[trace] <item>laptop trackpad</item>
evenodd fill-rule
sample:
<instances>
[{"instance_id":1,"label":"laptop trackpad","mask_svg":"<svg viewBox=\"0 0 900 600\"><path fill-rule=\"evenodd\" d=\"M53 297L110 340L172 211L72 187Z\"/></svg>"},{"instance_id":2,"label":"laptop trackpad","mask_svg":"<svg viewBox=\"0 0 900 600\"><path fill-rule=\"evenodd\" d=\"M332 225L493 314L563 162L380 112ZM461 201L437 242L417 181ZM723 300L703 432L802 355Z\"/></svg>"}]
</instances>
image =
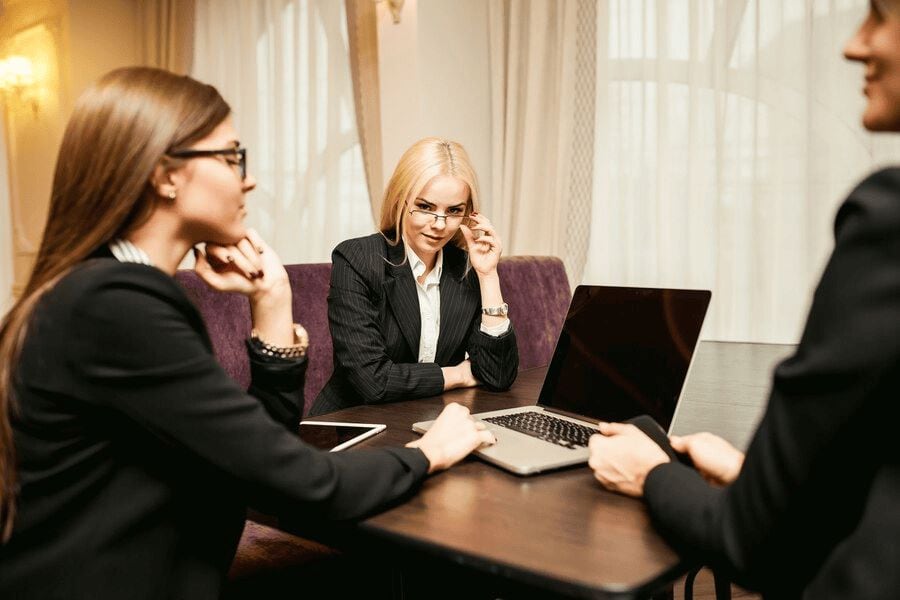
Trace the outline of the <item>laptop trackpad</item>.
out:
<instances>
[{"instance_id":1,"label":"laptop trackpad","mask_svg":"<svg viewBox=\"0 0 900 600\"><path fill-rule=\"evenodd\" d=\"M588 460L589 452L587 447L570 447L549 443L538 438L500 426L488 424L488 429L497 437L497 444L483 447L475 451L479 456L521 474L534 473L561 466L577 464ZM508 457L514 458L514 462L506 463Z\"/></svg>"}]
</instances>

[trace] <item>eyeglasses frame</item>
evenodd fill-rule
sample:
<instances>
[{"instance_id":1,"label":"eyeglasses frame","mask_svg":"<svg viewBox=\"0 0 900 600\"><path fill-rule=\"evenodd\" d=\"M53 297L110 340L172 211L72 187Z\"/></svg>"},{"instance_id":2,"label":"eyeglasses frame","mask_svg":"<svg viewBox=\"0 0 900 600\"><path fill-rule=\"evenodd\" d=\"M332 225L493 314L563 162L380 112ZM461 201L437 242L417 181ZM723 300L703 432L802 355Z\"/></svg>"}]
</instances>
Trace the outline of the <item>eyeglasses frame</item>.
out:
<instances>
[{"instance_id":1,"label":"eyeglasses frame","mask_svg":"<svg viewBox=\"0 0 900 600\"><path fill-rule=\"evenodd\" d=\"M223 149L196 149L172 151L167 153L167 155L176 158L189 158L234 155L238 155L238 167L241 177L241 181L245 181L247 174L247 159L246 157L247 149L242 146Z\"/></svg>"},{"instance_id":2,"label":"eyeglasses frame","mask_svg":"<svg viewBox=\"0 0 900 600\"><path fill-rule=\"evenodd\" d=\"M417 208L409 209L408 213L411 217L415 213L419 213L431 216L433 219L432 223L436 224L439 219L443 219L446 227L448 224L448 218L453 219L459 219L460 224L462 224L464 219L468 218L469 214L453 215L441 214L423 209Z\"/></svg>"}]
</instances>

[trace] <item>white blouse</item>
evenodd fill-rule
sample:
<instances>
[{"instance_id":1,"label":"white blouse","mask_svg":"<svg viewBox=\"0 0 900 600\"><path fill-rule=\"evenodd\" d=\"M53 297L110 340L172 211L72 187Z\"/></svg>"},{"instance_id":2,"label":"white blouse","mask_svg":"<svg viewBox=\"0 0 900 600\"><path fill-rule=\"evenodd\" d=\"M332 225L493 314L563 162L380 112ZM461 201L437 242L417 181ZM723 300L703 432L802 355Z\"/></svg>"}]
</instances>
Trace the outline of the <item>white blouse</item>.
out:
<instances>
[{"instance_id":1,"label":"white blouse","mask_svg":"<svg viewBox=\"0 0 900 600\"><path fill-rule=\"evenodd\" d=\"M409 244L405 244L407 258L416 284L420 310L420 318L421 324L418 363L435 362L436 349L440 328L440 281L443 264L443 250L439 251L435 267L428 273L423 283L419 283L419 279L426 269L425 263L416 255ZM505 319L502 323L489 327L482 323L480 327L481 331L495 337L500 336L508 330L510 325L509 319Z\"/></svg>"}]
</instances>

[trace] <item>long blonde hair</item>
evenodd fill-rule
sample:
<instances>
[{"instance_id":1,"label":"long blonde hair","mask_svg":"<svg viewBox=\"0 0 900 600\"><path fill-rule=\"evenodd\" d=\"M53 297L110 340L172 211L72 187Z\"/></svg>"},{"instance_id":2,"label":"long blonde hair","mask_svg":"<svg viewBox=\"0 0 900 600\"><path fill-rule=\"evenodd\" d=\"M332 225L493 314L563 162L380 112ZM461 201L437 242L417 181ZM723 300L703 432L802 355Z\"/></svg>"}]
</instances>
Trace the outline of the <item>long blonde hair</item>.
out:
<instances>
[{"instance_id":1,"label":"long blonde hair","mask_svg":"<svg viewBox=\"0 0 900 600\"><path fill-rule=\"evenodd\" d=\"M393 246L400 242L404 220L408 215L407 206L414 200L433 177L440 175L452 176L467 184L469 191L466 214L479 211L479 194L476 175L468 155L462 145L457 142L435 137L428 137L415 142L401 157L387 185L382 204L379 230ZM457 233L451 241L461 247L465 246L461 231Z\"/></svg>"},{"instance_id":2,"label":"long blonde hair","mask_svg":"<svg viewBox=\"0 0 900 600\"><path fill-rule=\"evenodd\" d=\"M230 109L214 87L163 70L141 67L113 70L82 94L67 125L57 160L47 221L35 266L23 294L0 324L0 544L8 539L13 529L17 483L16 460L12 423L15 410L14 373L30 319L40 298L75 266L111 240L150 216L158 200L149 183L154 169L161 164L171 169L181 163L165 156L167 152L187 146L207 136L230 114Z\"/></svg>"}]
</instances>

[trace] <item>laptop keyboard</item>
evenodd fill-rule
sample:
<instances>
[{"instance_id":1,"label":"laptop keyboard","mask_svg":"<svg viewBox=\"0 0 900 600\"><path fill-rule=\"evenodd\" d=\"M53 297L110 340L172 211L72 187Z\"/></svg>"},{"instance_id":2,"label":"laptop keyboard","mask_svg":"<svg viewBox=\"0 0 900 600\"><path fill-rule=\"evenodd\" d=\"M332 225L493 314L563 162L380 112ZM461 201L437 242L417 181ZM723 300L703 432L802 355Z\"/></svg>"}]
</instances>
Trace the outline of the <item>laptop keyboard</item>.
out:
<instances>
[{"instance_id":1,"label":"laptop keyboard","mask_svg":"<svg viewBox=\"0 0 900 600\"><path fill-rule=\"evenodd\" d=\"M567 448L586 447L590 436L597 433L597 429L560 419L538 411L528 411L481 419L483 421L517 431Z\"/></svg>"}]
</instances>

